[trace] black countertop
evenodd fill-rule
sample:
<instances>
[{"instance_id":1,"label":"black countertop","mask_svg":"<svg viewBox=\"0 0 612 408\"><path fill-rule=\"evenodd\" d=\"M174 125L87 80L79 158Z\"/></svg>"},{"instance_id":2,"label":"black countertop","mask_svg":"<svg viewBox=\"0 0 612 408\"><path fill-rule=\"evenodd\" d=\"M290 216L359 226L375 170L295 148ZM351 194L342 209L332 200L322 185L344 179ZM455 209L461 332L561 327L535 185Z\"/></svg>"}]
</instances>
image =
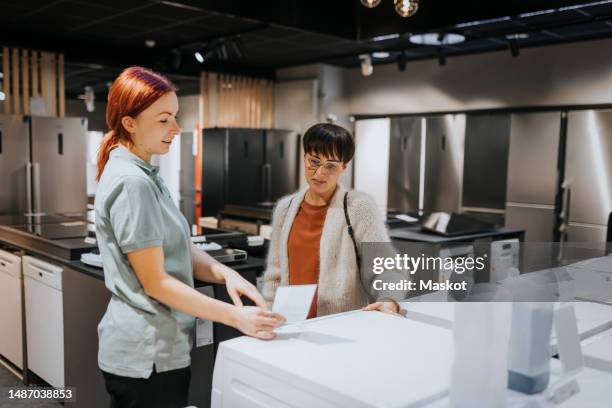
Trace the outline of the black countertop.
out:
<instances>
[{"instance_id":1,"label":"black countertop","mask_svg":"<svg viewBox=\"0 0 612 408\"><path fill-rule=\"evenodd\" d=\"M104 276L103 269L87 265L77 259L69 259L84 252L89 252L98 247L94 244L87 244L83 242L83 238L77 238L58 240L49 240L44 238L14 227L4 225L0 225L0 244L23 251L54 263L60 264L98 279L103 280ZM252 270L263 271L265 267L265 259L258 257L249 256L246 261L231 263L227 265L238 272ZM195 286L206 286L208 283L198 281Z\"/></svg>"},{"instance_id":2,"label":"black countertop","mask_svg":"<svg viewBox=\"0 0 612 408\"><path fill-rule=\"evenodd\" d=\"M87 265L80 261L67 261L63 260L59 262L72 269L86 274L95 278L103 280L104 276L103 269ZM249 257L246 261L233 263L226 265L238 272L255 269L264 271L265 265L265 259L254 257ZM196 287L209 285L209 283L196 280Z\"/></svg>"},{"instance_id":3,"label":"black countertop","mask_svg":"<svg viewBox=\"0 0 612 408\"><path fill-rule=\"evenodd\" d=\"M520 229L512 229L502 228L485 232L464 234L462 235L448 236L438 235L430 233L422 232L420 226L412 226L408 227L391 229L388 233L393 240L412 242L420 242L436 244L441 244L449 242L471 242L477 239L488 238L518 238L522 241L525 231Z\"/></svg>"}]
</instances>

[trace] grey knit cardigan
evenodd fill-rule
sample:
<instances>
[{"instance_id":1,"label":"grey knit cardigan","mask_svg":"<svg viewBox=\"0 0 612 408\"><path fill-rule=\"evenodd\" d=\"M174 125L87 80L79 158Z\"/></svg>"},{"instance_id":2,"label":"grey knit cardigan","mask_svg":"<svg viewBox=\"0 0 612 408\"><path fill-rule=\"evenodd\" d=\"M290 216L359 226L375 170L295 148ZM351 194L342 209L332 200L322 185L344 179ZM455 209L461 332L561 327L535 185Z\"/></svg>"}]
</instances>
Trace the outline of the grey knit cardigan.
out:
<instances>
[{"instance_id":1,"label":"grey knit cardigan","mask_svg":"<svg viewBox=\"0 0 612 408\"><path fill-rule=\"evenodd\" d=\"M372 287L371 282L375 276L371 272L359 273L354 246L349 235L343 207L343 201L346 189L338 184L327 211L320 242L320 267L317 306L317 315L320 316L357 309L380 296L366 289ZM278 286L289 285L289 275L287 246L289 234L294 220L307 190L303 189L293 194L284 197L279 200L273 213L271 241L267 261L267 268L265 272L262 293L267 303L271 306ZM361 242L391 242L380 211L372 197L362 192L352 191L348 194L347 207L359 252Z\"/></svg>"}]
</instances>

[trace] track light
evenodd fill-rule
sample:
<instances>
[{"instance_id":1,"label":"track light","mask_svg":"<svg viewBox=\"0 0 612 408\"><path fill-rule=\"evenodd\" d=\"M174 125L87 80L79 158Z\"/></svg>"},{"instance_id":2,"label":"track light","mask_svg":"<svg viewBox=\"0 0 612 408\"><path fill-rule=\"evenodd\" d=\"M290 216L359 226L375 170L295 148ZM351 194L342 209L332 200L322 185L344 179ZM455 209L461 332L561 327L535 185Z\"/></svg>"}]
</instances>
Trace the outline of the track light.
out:
<instances>
[{"instance_id":1,"label":"track light","mask_svg":"<svg viewBox=\"0 0 612 408\"><path fill-rule=\"evenodd\" d=\"M517 40L515 39L510 39L509 42L509 46L510 52L512 57L515 58L519 56L520 52Z\"/></svg>"},{"instance_id":2,"label":"track light","mask_svg":"<svg viewBox=\"0 0 612 408\"><path fill-rule=\"evenodd\" d=\"M94 88L88 85L84 87L84 91L82 95L78 95L78 99L83 100L85 104L87 112L94 112L95 110L95 94L93 89Z\"/></svg>"},{"instance_id":3,"label":"track light","mask_svg":"<svg viewBox=\"0 0 612 408\"><path fill-rule=\"evenodd\" d=\"M225 42L224 42L220 45L220 49L222 57L223 60L227 60L229 57L229 56Z\"/></svg>"},{"instance_id":4,"label":"track light","mask_svg":"<svg viewBox=\"0 0 612 408\"><path fill-rule=\"evenodd\" d=\"M518 41L520 39L524 39L529 38L529 35L525 33L515 33L517 34L512 34L505 37L508 39L508 43L511 55L514 58L519 56L520 52Z\"/></svg>"},{"instance_id":5,"label":"track light","mask_svg":"<svg viewBox=\"0 0 612 408\"><path fill-rule=\"evenodd\" d=\"M361 72L363 76L370 76L373 72L372 60L370 55L368 54L360 54L359 57L361 64Z\"/></svg>"},{"instance_id":6,"label":"track light","mask_svg":"<svg viewBox=\"0 0 612 408\"><path fill-rule=\"evenodd\" d=\"M405 52L403 51L402 51L398 54L397 58L398 70L402 72L403 72L406 70L407 60L407 56Z\"/></svg>"},{"instance_id":7,"label":"track light","mask_svg":"<svg viewBox=\"0 0 612 408\"><path fill-rule=\"evenodd\" d=\"M446 65L446 56L443 48L438 48L438 61L440 66L442 66Z\"/></svg>"},{"instance_id":8,"label":"track light","mask_svg":"<svg viewBox=\"0 0 612 408\"><path fill-rule=\"evenodd\" d=\"M195 59L200 63L204 63L205 59L205 52L202 50L197 50L194 54Z\"/></svg>"},{"instance_id":9,"label":"track light","mask_svg":"<svg viewBox=\"0 0 612 408\"><path fill-rule=\"evenodd\" d=\"M241 59L244 58L245 54L246 54L244 45L241 36L236 37L229 40L229 46L237 58Z\"/></svg>"},{"instance_id":10,"label":"track light","mask_svg":"<svg viewBox=\"0 0 612 408\"><path fill-rule=\"evenodd\" d=\"M180 68L182 60L182 55L179 49L173 49L171 52L171 67L177 72Z\"/></svg>"}]
</instances>

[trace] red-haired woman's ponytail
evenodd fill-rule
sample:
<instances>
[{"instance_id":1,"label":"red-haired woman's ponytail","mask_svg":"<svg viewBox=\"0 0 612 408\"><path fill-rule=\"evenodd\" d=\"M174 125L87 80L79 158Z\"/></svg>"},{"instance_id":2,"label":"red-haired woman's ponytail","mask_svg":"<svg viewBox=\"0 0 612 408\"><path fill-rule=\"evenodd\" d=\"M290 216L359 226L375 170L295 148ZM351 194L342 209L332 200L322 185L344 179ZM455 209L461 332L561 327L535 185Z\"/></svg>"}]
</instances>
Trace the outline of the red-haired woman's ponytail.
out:
<instances>
[{"instance_id":1,"label":"red-haired woman's ponytail","mask_svg":"<svg viewBox=\"0 0 612 408\"><path fill-rule=\"evenodd\" d=\"M97 157L97 171L96 180L99 181L105 166L109 158L111 150L117 147L118 143L118 139L115 134L115 132L111 130L105 134L99 146Z\"/></svg>"},{"instance_id":2,"label":"red-haired woman's ponytail","mask_svg":"<svg viewBox=\"0 0 612 408\"><path fill-rule=\"evenodd\" d=\"M122 142L129 146L131 142L131 137L121 123L123 117L129 116L134 118L149 107L162 96L170 92L176 92L176 87L165 77L150 70L140 67L131 67L124 70L115 80L109 90L107 102L106 121L110 131L103 136L98 152L96 180L101 178L105 166L109 159L110 152Z\"/></svg>"}]
</instances>

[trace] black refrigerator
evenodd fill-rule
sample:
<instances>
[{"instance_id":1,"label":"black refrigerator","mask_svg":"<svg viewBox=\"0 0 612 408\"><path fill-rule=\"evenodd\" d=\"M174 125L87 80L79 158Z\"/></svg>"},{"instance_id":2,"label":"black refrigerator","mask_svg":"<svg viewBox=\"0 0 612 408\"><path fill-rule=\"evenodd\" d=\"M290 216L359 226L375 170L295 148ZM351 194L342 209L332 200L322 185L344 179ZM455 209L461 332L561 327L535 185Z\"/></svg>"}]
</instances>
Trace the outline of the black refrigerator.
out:
<instances>
[{"instance_id":1,"label":"black refrigerator","mask_svg":"<svg viewBox=\"0 0 612 408\"><path fill-rule=\"evenodd\" d=\"M216 216L226 204L245 206L270 207L281 197L297 190L299 183L298 159L300 135L294 131L270 129L227 128L203 129L202 160L202 216Z\"/></svg>"}]
</instances>

